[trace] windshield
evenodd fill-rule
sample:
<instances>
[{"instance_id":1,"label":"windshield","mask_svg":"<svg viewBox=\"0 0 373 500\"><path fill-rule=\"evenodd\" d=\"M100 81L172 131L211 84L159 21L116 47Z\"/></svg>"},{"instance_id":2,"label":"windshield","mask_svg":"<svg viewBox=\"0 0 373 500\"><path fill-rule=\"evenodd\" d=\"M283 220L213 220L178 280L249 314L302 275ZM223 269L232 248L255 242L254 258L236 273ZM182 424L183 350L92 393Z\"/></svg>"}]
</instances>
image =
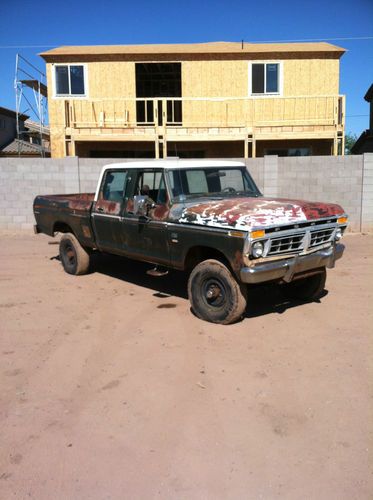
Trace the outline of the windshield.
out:
<instances>
[{"instance_id":1,"label":"windshield","mask_svg":"<svg viewBox=\"0 0 373 500\"><path fill-rule=\"evenodd\" d=\"M180 202L190 198L211 197L216 198L245 196L246 197L253 197L262 196L245 167L214 167L202 168L177 169L168 171L168 176L174 202Z\"/></svg>"}]
</instances>

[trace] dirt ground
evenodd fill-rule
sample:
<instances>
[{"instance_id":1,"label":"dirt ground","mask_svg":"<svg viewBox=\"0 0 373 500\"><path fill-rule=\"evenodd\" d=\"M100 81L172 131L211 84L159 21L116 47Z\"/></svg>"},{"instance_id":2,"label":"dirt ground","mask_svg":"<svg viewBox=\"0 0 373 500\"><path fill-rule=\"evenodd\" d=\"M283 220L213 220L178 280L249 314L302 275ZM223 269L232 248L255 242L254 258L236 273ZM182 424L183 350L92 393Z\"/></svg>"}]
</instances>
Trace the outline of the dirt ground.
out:
<instances>
[{"instance_id":1,"label":"dirt ground","mask_svg":"<svg viewBox=\"0 0 373 500\"><path fill-rule=\"evenodd\" d=\"M163 279L146 276L147 265L101 255L94 260L92 273L78 278L65 274L57 258L58 246L47 243L54 240L45 236L1 234L0 243L0 499L216 499L369 499L372 492L372 396L373 236L346 235L346 255L328 275L326 295L317 303L284 303L276 287L251 290L246 320L233 326L212 325L193 317L185 293L185 275L175 272Z\"/></svg>"}]
</instances>

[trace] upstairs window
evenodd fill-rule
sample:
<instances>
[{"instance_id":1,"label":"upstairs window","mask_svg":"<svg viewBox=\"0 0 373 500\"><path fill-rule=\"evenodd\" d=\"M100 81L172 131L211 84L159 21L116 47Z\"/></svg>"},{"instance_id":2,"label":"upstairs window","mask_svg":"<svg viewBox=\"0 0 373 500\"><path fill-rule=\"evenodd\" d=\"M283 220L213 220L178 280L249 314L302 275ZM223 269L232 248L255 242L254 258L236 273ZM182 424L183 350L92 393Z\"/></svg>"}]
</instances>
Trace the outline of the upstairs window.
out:
<instances>
[{"instance_id":1,"label":"upstairs window","mask_svg":"<svg viewBox=\"0 0 373 500\"><path fill-rule=\"evenodd\" d=\"M85 74L85 69L83 65L55 65L55 96L82 96L86 95Z\"/></svg>"},{"instance_id":2,"label":"upstairs window","mask_svg":"<svg viewBox=\"0 0 373 500\"><path fill-rule=\"evenodd\" d=\"M280 63L251 63L251 94L253 95L280 94Z\"/></svg>"}]
</instances>

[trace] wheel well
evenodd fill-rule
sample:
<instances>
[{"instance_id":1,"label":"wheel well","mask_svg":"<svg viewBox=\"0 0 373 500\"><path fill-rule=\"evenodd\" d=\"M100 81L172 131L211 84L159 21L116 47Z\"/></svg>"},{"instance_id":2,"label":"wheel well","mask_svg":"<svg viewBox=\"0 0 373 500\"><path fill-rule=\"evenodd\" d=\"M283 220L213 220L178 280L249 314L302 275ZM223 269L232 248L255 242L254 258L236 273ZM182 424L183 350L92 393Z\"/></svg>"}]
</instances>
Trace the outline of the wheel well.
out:
<instances>
[{"instance_id":1,"label":"wheel well","mask_svg":"<svg viewBox=\"0 0 373 500\"><path fill-rule=\"evenodd\" d=\"M63 233L73 233L73 232L70 226L67 224L63 222L56 222L53 227L53 234L58 232Z\"/></svg>"},{"instance_id":2,"label":"wheel well","mask_svg":"<svg viewBox=\"0 0 373 500\"><path fill-rule=\"evenodd\" d=\"M200 246L196 246L189 249L185 258L184 265L185 270L189 272L199 263L205 260L210 259L214 259L220 261L230 269L231 267L228 260L223 253L216 249L211 247Z\"/></svg>"}]
</instances>

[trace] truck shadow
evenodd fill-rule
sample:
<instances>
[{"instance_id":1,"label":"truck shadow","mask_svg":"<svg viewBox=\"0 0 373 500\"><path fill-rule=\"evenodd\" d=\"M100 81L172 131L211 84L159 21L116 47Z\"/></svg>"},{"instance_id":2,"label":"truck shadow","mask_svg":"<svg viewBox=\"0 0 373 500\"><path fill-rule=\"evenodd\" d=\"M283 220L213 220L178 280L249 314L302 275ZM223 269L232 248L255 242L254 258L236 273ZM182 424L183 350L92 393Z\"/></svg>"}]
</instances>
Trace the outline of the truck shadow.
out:
<instances>
[{"instance_id":1,"label":"truck shadow","mask_svg":"<svg viewBox=\"0 0 373 500\"><path fill-rule=\"evenodd\" d=\"M166 308L177 307L173 304L168 304L164 300L173 296L188 300L187 289L188 275L184 272L172 270L168 275L161 277L157 277L149 276L146 272L154 267L154 265L111 255L103 254L99 254L91 256L91 273L98 273L133 284L134 285L147 288L154 291L153 296L160 299L160 304L156 307L161 308ZM248 304L245 316L247 318L252 318L274 313L282 314L287 310L296 307L304 305L304 301L291 300L284 298L280 285L256 285L248 288ZM328 292L324 290L322 297L326 296Z\"/></svg>"},{"instance_id":2,"label":"truck shadow","mask_svg":"<svg viewBox=\"0 0 373 500\"><path fill-rule=\"evenodd\" d=\"M166 297L173 296L188 299L187 292L187 283L188 277L186 273L172 270L166 276L160 277L148 276L147 271L154 268L154 264L145 263L107 254L93 254L91 257L91 273L100 273L132 284L138 286L147 288L154 291L154 296L161 299Z\"/></svg>"},{"instance_id":3,"label":"truck shadow","mask_svg":"<svg viewBox=\"0 0 373 500\"><path fill-rule=\"evenodd\" d=\"M282 314L287 310L295 307L299 307L312 302L321 303L321 299L327 295L328 291L324 290L320 299L312 301L304 301L285 298L280 285L259 285L257 286L249 287L248 292L248 303L245 317L251 318L273 313Z\"/></svg>"}]
</instances>

